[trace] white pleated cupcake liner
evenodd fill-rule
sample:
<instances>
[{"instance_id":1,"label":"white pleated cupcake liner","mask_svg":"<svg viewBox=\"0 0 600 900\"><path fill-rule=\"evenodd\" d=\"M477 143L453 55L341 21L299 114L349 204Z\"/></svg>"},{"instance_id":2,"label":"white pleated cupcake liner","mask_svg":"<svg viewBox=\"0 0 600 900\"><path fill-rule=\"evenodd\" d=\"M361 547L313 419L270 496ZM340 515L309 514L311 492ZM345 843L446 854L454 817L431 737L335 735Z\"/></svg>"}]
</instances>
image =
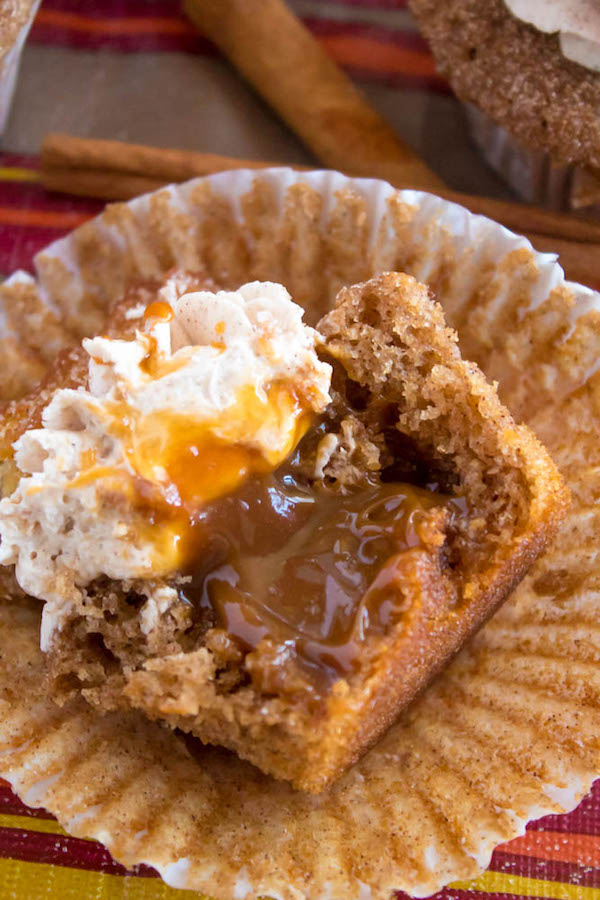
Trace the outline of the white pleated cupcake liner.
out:
<instances>
[{"instance_id":1,"label":"white pleated cupcake liner","mask_svg":"<svg viewBox=\"0 0 600 900\"><path fill-rule=\"evenodd\" d=\"M600 773L600 643L595 566L600 550L600 443L596 437L600 423L600 296L586 287L567 283L554 255L535 252L528 241L494 222L426 193L396 190L386 183L328 172L297 173L287 169L229 172L179 185L115 206L36 256L34 277L17 272L0 291L0 306L9 314L16 292L26 284L32 303L80 335L99 326L103 310L139 277L160 277L173 267L202 270L226 287L252 279L283 281L314 321L326 310L340 286L386 270L403 270L430 284L460 338L463 353L499 381L502 398L518 419L527 421L550 447L574 493L574 504L558 540L505 605L370 753L324 795L312 798L267 777L227 752L196 746L192 754L180 738L136 713L101 717L81 701L58 710L44 694L43 659L38 646L39 613L10 606L0 607L0 772L26 802L45 805L76 836L97 838L126 866L144 862L156 867L168 884L224 898L387 898L395 888L424 897L456 879L472 878L487 866L495 846L522 833L529 820L573 809ZM35 345L31 320L22 341Z\"/></svg>"}]
</instances>

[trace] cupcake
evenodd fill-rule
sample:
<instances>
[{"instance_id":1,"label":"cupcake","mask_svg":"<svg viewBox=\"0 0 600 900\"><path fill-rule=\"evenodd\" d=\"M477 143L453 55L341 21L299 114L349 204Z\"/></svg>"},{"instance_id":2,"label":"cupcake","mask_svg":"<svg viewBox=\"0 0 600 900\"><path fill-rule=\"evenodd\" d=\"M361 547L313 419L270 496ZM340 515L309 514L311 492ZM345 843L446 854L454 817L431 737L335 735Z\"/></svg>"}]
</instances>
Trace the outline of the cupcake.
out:
<instances>
[{"instance_id":1,"label":"cupcake","mask_svg":"<svg viewBox=\"0 0 600 900\"><path fill-rule=\"evenodd\" d=\"M312 329L302 323L301 311L281 284L252 282L232 291L210 291L204 278L184 279L181 272L161 284L130 291L124 306L113 308L103 336L85 339L81 351L52 368L44 390L13 404L0 419L0 455L16 485L0 502L0 564L13 565L20 588L44 602L40 643L48 661L52 697L60 702L78 694L103 712L130 707L208 743L225 746L265 772L316 794L327 788L363 756L433 676L522 579L555 534L568 502L568 493L548 454L525 426L517 426L477 367L463 359L426 287L405 274L387 273L339 291L334 309Z\"/></svg>"},{"instance_id":2,"label":"cupcake","mask_svg":"<svg viewBox=\"0 0 600 900\"><path fill-rule=\"evenodd\" d=\"M425 37L429 41L439 69L465 104L474 138L487 159L523 199L560 209L590 207L600 204L600 10L594 0L454 0L442 4L428 0L411 0L410 6Z\"/></svg>"},{"instance_id":3,"label":"cupcake","mask_svg":"<svg viewBox=\"0 0 600 900\"><path fill-rule=\"evenodd\" d=\"M3 5L0 26L0 135L4 130L8 117L16 84L21 54L30 28L41 0L10 0Z\"/></svg>"},{"instance_id":4,"label":"cupcake","mask_svg":"<svg viewBox=\"0 0 600 900\"><path fill-rule=\"evenodd\" d=\"M455 519L435 501L415 524L407 576L439 588L436 604L415 606L415 620L440 648L440 625L470 609L479 619L492 614L494 603L468 607L478 597L476 577L453 580L465 539L473 573L507 581L504 531L515 512L536 527L522 534L521 549L531 562L541 548L553 484L560 496L552 526L559 526L565 501L556 463L574 496L555 548L540 557L516 591L443 672L357 762L316 796L248 762L214 744L226 742L204 734L208 745L163 725L188 726L186 703L200 716L217 696L247 697L248 681L235 681L241 649L217 634L189 664L198 628L176 637L187 608L173 608L173 585L134 586L128 597L114 587L71 596L71 608L54 600L40 640L41 610L6 583L0 608L0 772L21 796L52 811L71 834L100 839L123 864L150 863L172 885L219 897L388 897L395 888L423 897L457 878L473 877L485 867L495 846L522 832L529 819L572 809L598 775L597 717L600 658L593 635L596 532L593 513L600 453L596 439L600 297L589 289L567 283L554 257L534 252L526 238L431 195L328 172L300 173L277 170L232 172L197 180L115 206L37 256L35 277L19 273L0 289L0 300L7 310L21 297L22 322L12 319L10 339L18 345L20 332L33 347L51 323L65 328L59 376L62 394L54 393L51 360L42 386L2 408L4 430L25 418L29 437L13 457L3 444L3 490L9 502L25 472L61 473L85 489L88 473L66 472L72 461L115 466L113 438L130 418L111 393L118 376L130 392L156 374L179 372L192 328L212 363L226 358L230 324L254 346L270 361L299 341L293 365L278 370L278 390L293 378L295 403L278 394L277 410L294 410L296 426L305 428L306 402L321 419L315 441L291 465L315 466L327 480L376 478L381 458L389 461L385 485L422 471L431 493L454 493ZM132 538L126 560L117 516L130 487L117 479L102 498L112 525L102 537L115 565L144 563ZM221 604L247 642L261 623L238 612L230 558L220 573L227 586ZM86 535L67 504L59 506L69 551L93 566ZM255 429L270 428L268 447L274 452L290 429L273 429L267 392ZM210 661L205 650L220 654L218 690L204 691ZM145 636L155 639L155 659L140 667L133 657ZM169 452L144 480L159 489L172 462ZM259 738L248 704L245 716L227 720L235 737L247 726ZM219 301L228 316L197 317L198 309L215 311L215 287L228 291ZM42 483L27 483L19 516L34 503ZM33 571L46 578L40 545L28 547ZM555 464L516 420L529 423L555 456ZM401 416L404 430L395 454L385 442ZM56 633L68 639L48 669L48 650ZM459 338L461 355L428 291L434 294ZM288 326L283 344L271 316L283 308ZM346 409L328 419L326 391ZM383 620L390 614L384 583L377 584ZM370 530L379 525L380 510L364 507ZM426 460L409 438L421 435L430 451ZM168 451L164 428L154 428L151 438ZM270 659L262 658L259 678L271 678ZM523 576L522 560L513 555L512 578ZM264 703L272 726L282 708ZM275 701L280 687L272 678L265 691ZM193 483L217 481L201 469ZM180 553L180 544L166 542L159 550ZM44 561L54 565L61 553L51 548ZM36 539L36 528L22 528L23 540ZM305 310L291 311L285 291ZM337 689L340 709L351 692ZM328 648L326 666L340 662ZM57 590L66 572L49 579ZM145 400L158 403L156 384ZM354 650L342 645L343 665ZM194 588L185 574L178 589ZM353 550L345 563L352 580ZM286 584L280 585L281 618Z\"/></svg>"}]
</instances>

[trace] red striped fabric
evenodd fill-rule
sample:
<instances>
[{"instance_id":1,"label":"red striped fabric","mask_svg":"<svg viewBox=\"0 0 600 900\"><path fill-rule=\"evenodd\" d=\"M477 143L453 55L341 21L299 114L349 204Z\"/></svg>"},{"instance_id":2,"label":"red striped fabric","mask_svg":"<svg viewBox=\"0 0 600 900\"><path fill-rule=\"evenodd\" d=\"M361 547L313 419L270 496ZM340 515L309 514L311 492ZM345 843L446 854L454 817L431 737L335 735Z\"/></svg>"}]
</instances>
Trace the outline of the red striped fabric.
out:
<instances>
[{"instance_id":1,"label":"red striped fabric","mask_svg":"<svg viewBox=\"0 0 600 900\"><path fill-rule=\"evenodd\" d=\"M586 865L555 860L549 860L518 854L496 851L493 856L489 869L492 871L513 874L525 875L530 878L594 887L598 886L598 869Z\"/></svg>"},{"instance_id":2,"label":"red striped fabric","mask_svg":"<svg viewBox=\"0 0 600 900\"><path fill-rule=\"evenodd\" d=\"M54 7L54 2L41 7L32 28L29 39L31 43L62 46L75 49L98 50L109 50L123 52L177 52L215 54L215 49L185 19L174 11L172 5L169 13L163 16L133 15L106 17L95 10L84 10L70 11Z\"/></svg>"},{"instance_id":3,"label":"red striped fabric","mask_svg":"<svg viewBox=\"0 0 600 900\"><path fill-rule=\"evenodd\" d=\"M52 816L43 810L30 810L19 801L6 783L0 781L0 814L31 818L31 828L0 826L0 857L94 871L121 876L156 877L156 872L147 866L141 865L130 871L115 862L100 843L36 830L35 819L52 820ZM600 883L600 851L594 858L597 865L590 865L585 855L577 862L549 858L547 849L541 849L538 857L518 852L530 834L549 832L552 837L556 852L560 852L560 842L557 838L557 822L565 825L564 833L571 835L570 844L575 845L579 835L584 845L586 835L597 833L600 814L600 781L594 788L579 809L567 816L549 816L530 826L526 837L504 845L494 853L489 871L549 882L559 882L566 885L596 888ZM436 895L436 900L473 900L477 892L449 888ZM484 895L491 898L509 896L505 894L489 894ZM398 900L403 900L407 896L398 892Z\"/></svg>"},{"instance_id":4,"label":"red striped fabric","mask_svg":"<svg viewBox=\"0 0 600 900\"><path fill-rule=\"evenodd\" d=\"M127 875L127 870L113 860L109 853L99 843L67 836L52 834L12 827L0 827L0 858L9 858L27 862L43 863L78 869L89 869L117 875ZM135 874L156 877L155 871L143 866L143 871L135 869Z\"/></svg>"},{"instance_id":5,"label":"red striped fabric","mask_svg":"<svg viewBox=\"0 0 600 900\"><path fill-rule=\"evenodd\" d=\"M357 7L365 9L382 10L403 10L408 8L408 0L328 0L328 2L344 7Z\"/></svg>"},{"instance_id":6,"label":"red striped fabric","mask_svg":"<svg viewBox=\"0 0 600 900\"><path fill-rule=\"evenodd\" d=\"M43 809L35 809L25 806L12 791L9 784L4 780L0 778L0 814L9 815L28 816L42 818L53 819L53 817Z\"/></svg>"},{"instance_id":7,"label":"red striped fabric","mask_svg":"<svg viewBox=\"0 0 600 900\"><path fill-rule=\"evenodd\" d=\"M103 206L101 202L47 193L39 184L14 179L15 170L28 170L34 172L40 167L38 157L4 153L0 153L0 273L5 275L19 268L31 270L33 256L49 243L67 233L81 223L99 212Z\"/></svg>"},{"instance_id":8,"label":"red striped fabric","mask_svg":"<svg viewBox=\"0 0 600 900\"><path fill-rule=\"evenodd\" d=\"M212 55L216 52L212 44L198 33L173 3L158 0L150 4L135 0L102 0L77 4L69 0L46 0L40 9L30 34L30 42L90 50L108 50L124 52L181 52ZM310 17L305 23L336 60L347 70L361 79L447 92L447 83L436 74L434 64L426 44L413 29L363 22L345 23L335 19ZM362 1L352 5L384 9L401 9L406 5L394 2L374 4Z\"/></svg>"},{"instance_id":9,"label":"red striped fabric","mask_svg":"<svg viewBox=\"0 0 600 900\"><path fill-rule=\"evenodd\" d=\"M573 832L586 835L600 835L600 782L597 782L592 792L586 796L576 810L567 816L548 816L541 820L531 823L528 828L529 831L547 831L568 833Z\"/></svg>"}]
</instances>

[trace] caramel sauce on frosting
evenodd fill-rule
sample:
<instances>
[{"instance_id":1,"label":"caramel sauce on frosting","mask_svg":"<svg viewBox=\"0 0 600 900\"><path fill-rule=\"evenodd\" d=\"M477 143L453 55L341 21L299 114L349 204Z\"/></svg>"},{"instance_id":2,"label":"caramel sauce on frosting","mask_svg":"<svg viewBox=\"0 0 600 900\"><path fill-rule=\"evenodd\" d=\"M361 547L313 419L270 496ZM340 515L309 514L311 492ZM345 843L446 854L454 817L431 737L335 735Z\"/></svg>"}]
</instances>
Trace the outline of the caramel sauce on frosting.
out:
<instances>
[{"instance_id":1,"label":"caramel sauce on frosting","mask_svg":"<svg viewBox=\"0 0 600 900\"><path fill-rule=\"evenodd\" d=\"M254 282L232 292L198 291L172 299L161 295L145 309L144 326L131 341L99 337L82 341L89 358L87 385L55 391L42 416L42 428L29 429L14 443L15 461L23 476L12 494L0 501L0 563L13 564L22 589L45 601L42 626L42 646L46 650L55 627L59 628L82 597L81 588L102 575L114 580L149 579L180 573L194 551L199 533L196 524L205 504L240 487L248 478L276 469L291 453L315 416L328 406L331 367L317 358L316 333L302 322L303 313L281 285Z\"/></svg>"}]
</instances>

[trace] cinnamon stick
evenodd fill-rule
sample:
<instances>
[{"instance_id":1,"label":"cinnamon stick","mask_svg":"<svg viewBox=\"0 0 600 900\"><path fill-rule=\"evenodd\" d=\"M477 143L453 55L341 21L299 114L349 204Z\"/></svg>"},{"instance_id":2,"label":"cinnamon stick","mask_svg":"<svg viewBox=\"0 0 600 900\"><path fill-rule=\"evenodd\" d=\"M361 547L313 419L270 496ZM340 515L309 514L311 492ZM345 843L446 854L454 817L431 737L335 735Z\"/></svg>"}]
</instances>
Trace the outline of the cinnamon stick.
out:
<instances>
[{"instance_id":1,"label":"cinnamon stick","mask_svg":"<svg viewBox=\"0 0 600 900\"><path fill-rule=\"evenodd\" d=\"M112 140L83 138L61 133L48 133L43 140L41 151L42 171L77 169L125 173L157 179L163 183L178 182L221 171L243 168L259 168L282 165L282 163L238 159L209 153L160 148Z\"/></svg>"},{"instance_id":2,"label":"cinnamon stick","mask_svg":"<svg viewBox=\"0 0 600 900\"><path fill-rule=\"evenodd\" d=\"M485 216L499 222L509 229L521 234L531 233L586 243L600 243L600 222L568 213L556 212L532 205L446 190L436 192L439 196L468 208L471 212Z\"/></svg>"},{"instance_id":3,"label":"cinnamon stick","mask_svg":"<svg viewBox=\"0 0 600 900\"><path fill-rule=\"evenodd\" d=\"M236 168L260 168L282 164L239 159L198 152L162 149L114 141L87 139L54 133L46 136L42 146L42 183L49 189L81 196L89 196L112 200L127 199L157 188L167 183L183 181L193 177ZM467 207L473 212L483 214L520 233L524 232L572 241L600 244L600 223L531 206L443 190L438 195ZM300 171L302 166L292 166Z\"/></svg>"},{"instance_id":4,"label":"cinnamon stick","mask_svg":"<svg viewBox=\"0 0 600 900\"><path fill-rule=\"evenodd\" d=\"M441 189L443 182L410 147L402 141L388 124L370 105L358 89L333 61L282 0L184 0L184 9L190 18L220 49L245 78L280 116L325 166L358 175L377 175L392 182L432 190Z\"/></svg>"}]
</instances>

